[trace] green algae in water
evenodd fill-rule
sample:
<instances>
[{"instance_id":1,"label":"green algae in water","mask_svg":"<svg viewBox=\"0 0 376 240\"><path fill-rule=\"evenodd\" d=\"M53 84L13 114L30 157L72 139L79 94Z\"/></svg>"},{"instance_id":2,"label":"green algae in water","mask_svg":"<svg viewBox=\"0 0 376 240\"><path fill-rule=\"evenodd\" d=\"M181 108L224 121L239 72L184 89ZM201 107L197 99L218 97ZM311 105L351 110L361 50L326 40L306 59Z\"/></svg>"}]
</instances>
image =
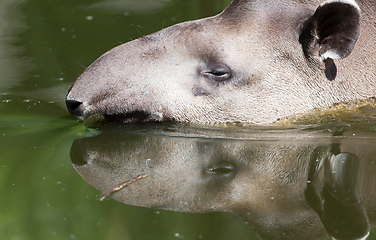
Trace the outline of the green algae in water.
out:
<instances>
[{"instance_id":1,"label":"green algae in water","mask_svg":"<svg viewBox=\"0 0 376 240\"><path fill-rule=\"evenodd\" d=\"M101 126L105 125L109 123L107 119L101 114L94 114L85 118L84 123L85 126L89 128L97 128Z\"/></svg>"},{"instance_id":2,"label":"green algae in water","mask_svg":"<svg viewBox=\"0 0 376 240\"><path fill-rule=\"evenodd\" d=\"M345 102L337 103L331 106L315 109L307 113L292 116L282 119L276 121L275 124L278 125L298 125L317 124L321 124L360 123L376 122L376 98L371 98L363 100L356 100Z\"/></svg>"}]
</instances>

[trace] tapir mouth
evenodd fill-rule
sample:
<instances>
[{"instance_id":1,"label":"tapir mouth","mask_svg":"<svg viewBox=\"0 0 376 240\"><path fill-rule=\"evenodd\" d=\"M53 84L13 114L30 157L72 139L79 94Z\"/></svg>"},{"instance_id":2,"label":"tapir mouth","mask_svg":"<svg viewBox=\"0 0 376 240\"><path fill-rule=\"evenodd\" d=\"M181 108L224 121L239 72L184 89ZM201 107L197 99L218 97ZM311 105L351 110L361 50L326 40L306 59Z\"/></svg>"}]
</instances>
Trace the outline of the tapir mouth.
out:
<instances>
[{"instance_id":1,"label":"tapir mouth","mask_svg":"<svg viewBox=\"0 0 376 240\"><path fill-rule=\"evenodd\" d=\"M115 114L111 115L107 114L104 114L104 117L110 122L132 123L149 122L159 122L163 120L158 118L154 115L157 115L146 111L136 110L137 111L133 111L122 114Z\"/></svg>"},{"instance_id":2,"label":"tapir mouth","mask_svg":"<svg viewBox=\"0 0 376 240\"><path fill-rule=\"evenodd\" d=\"M66 99L66 104L70 114L75 117L80 119L84 121L85 125L90 126L96 126L114 122L119 123L130 123L153 122L160 122L173 121L173 119L167 118L163 113L141 109L134 109L126 111L120 112L110 113L107 111L100 111L102 110L95 111L91 111L91 109L86 107L83 102L74 100Z\"/></svg>"},{"instance_id":3,"label":"tapir mouth","mask_svg":"<svg viewBox=\"0 0 376 240\"><path fill-rule=\"evenodd\" d=\"M148 111L137 110L121 114L110 114L106 113L100 114L102 113L90 114L86 115L83 119L84 123L87 127L96 127L108 124L109 123L126 123L124 124L133 123L159 122L174 121L167 118L163 118L161 114L148 112Z\"/></svg>"}]
</instances>

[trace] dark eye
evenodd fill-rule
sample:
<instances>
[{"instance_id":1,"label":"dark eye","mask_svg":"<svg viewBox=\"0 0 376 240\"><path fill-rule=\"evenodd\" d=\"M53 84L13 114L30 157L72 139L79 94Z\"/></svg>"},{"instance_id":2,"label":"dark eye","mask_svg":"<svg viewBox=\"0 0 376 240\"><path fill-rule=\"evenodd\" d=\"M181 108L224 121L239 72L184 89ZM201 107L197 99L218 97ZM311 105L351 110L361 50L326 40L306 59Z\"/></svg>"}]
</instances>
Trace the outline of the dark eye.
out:
<instances>
[{"instance_id":1,"label":"dark eye","mask_svg":"<svg viewBox=\"0 0 376 240\"><path fill-rule=\"evenodd\" d=\"M223 65L216 64L209 67L208 70L205 70L201 73L205 76L213 80L221 82L229 79L230 77L231 79L231 72L230 68L224 65Z\"/></svg>"}]
</instances>

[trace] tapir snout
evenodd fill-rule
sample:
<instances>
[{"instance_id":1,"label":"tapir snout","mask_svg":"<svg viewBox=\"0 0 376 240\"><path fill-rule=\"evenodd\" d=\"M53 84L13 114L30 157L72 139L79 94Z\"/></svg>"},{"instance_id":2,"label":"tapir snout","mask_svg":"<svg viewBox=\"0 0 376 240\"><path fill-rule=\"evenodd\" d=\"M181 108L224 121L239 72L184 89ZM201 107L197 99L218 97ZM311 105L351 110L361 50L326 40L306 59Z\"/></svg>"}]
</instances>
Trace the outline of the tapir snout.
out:
<instances>
[{"instance_id":1,"label":"tapir snout","mask_svg":"<svg viewBox=\"0 0 376 240\"><path fill-rule=\"evenodd\" d=\"M177 24L158 32L124 44L110 50L99 58L83 72L72 86L66 98L66 102L69 112L74 116L82 119L99 114L109 119L124 122L165 121L174 121L200 123L212 123L239 122L259 124L271 123L281 118L309 111L313 109L331 105L338 102L373 97L376 92L373 64L376 60L374 47L367 39L376 39L373 27L376 23L373 17L376 8L375 3L367 3L367 7L363 8L363 1L358 4L352 0L307 1L283 0L272 1L258 0L234 0L223 12L216 16L204 19Z\"/></svg>"}]
</instances>

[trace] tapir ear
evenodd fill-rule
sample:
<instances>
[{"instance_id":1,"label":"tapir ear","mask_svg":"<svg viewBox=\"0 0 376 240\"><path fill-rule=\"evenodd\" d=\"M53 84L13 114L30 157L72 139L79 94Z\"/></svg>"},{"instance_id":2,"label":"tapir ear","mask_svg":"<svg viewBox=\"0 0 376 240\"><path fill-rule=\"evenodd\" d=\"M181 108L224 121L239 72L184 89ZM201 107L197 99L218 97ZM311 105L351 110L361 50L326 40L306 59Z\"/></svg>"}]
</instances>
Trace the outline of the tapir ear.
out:
<instances>
[{"instance_id":1,"label":"tapir ear","mask_svg":"<svg viewBox=\"0 0 376 240\"><path fill-rule=\"evenodd\" d=\"M347 57L351 52L358 38L360 25L360 8L354 0L328 0L321 4L316 10L312 17L311 17L305 22L302 33L300 37L300 41L303 47L303 50L307 58L318 58L322 61L329 59L341 59Z\"/></svg>"}]
</instances>

